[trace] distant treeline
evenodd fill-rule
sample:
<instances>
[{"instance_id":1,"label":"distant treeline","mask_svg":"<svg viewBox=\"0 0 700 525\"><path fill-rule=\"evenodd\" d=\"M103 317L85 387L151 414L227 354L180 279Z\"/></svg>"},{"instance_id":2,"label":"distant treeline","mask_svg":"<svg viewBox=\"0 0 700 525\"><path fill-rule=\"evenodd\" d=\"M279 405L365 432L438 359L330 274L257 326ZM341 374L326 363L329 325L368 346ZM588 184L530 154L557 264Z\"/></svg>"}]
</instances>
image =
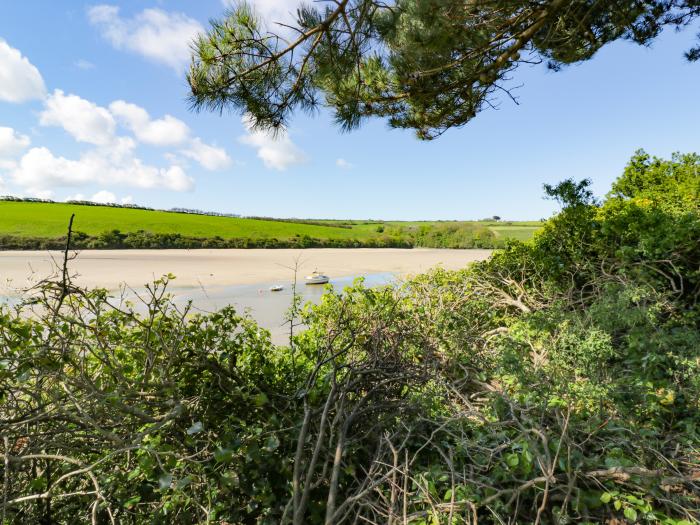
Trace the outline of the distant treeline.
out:
<instances>
[{"instance_id":1,"label":"distant treeline","mask_svg":"<svg viewBox=\"0 0 700 525\"><path fill-rule=\"evenodd\" d=\"M21 202L39 203L60 204L68 204L86 206L92 206L107 207L120 208L137 209L151 211L157 211L153 208L134 204L102 203L85 200L68 200L63 203L58 203L50 199L35 198L29 197L18 197L6 195L4 196L0 196L0 201Z\"/></svg>"},{"instance_id":2,"label":"distant treeline","mask_svg":"<svg viewBox=\"0 0 700 525\"><path fill-rule=\"evenodd\" d=\"M187 236L177 233L154 233L145 231L129 232L125 233L116 229L96 235L91 235L77 231L72 234L71 247L77 249L174 249L271 248L404 248L424 247L445 248L497 248L504 244L494 233L485 228L468 225L442 225L423 226L418 229L393 228L380 232L374 237L363 239L345 239L319 238L303 235L283 239L271 238L247 238L197 237ZM66 244L66 237L47 238L10 235L0 235L0 250L31 250L64 249Z\"/></svg>"},{"instance_id":3,"label":"distant treeline","mask_svg":"<svg viewBox=\"0 0 700 525\"><path fill-rule=\"evenodd\" d=\"M314 219L283 218L278 218L261 216L245 216L246 219L270 221L279 222L301 224L348 229L352 229L352 225L340 222L330 221L326 221Z\"/></svg>"},{"instance_id":4,"label":"distant treeline","mask_svg":"<svg viewBox=\"0 0 700 525\"><path fill-rule=\"evenodd\" d=\"M0 201L23 202L30 202L56 204L65 204L85 206L90 206L134 209L150 211L156 211L196 215L241 218L239 214L215 212L193 209L176 207L168 209L159 209L135 204L117 203L102 203L86 200L69 200L59 203L50 199L44 199L28 197L0 196Z\"/></svg>"}]
</instances>

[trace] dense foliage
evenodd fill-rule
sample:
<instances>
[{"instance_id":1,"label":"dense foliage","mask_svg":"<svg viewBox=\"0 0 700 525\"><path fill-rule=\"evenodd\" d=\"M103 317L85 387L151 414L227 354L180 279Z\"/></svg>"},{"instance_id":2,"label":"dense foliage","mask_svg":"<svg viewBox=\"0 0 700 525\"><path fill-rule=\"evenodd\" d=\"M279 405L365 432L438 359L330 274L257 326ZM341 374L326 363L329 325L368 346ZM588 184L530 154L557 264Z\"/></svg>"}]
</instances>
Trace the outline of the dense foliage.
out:
<instances>
[{"instance_id":1,"label":"dense foliage","mask_svg":"<svg viewBox=\"0 0 700 525\"><path fill-rule=\"evenodd\" d=\"M546 61L552 70L590 59L601 47L620 39L648 45L666 26L680 28L695 22L700 14L699 0L534 0L530 1L502 0L324 0L302 4L292 26L266 26L248 2L238 0L222 20L213 21L209 32L196 40L189 76L192 106L219 111L233 109L245 114L251 124L267 129L285 125L294 109L311 110L321 103L333 109L336 120L344 129L356 128L367 117L385 118L392 127L415 129L418 138L430 139L450 128L464 125L485 108L492 107L498 94L510 94L512 73L520 64ZM700 45L685 54L690 61L700 59Z\"/></svg>"},{"instance_id":2,"label":"dense foliage","mask_svg":"<svg viewBox=\"0 0 700 525\"><path fill-rule=\"evenodd\" d=\"M512 243L489 260L457 272L435 271L394 287L367 289L360 283L342 293L332 291L302 314L309 329L295 336L288 347L273 347L266 332L229 308L206 316L177 311L164 293L165 278L151 287L140 310L107 298L105 292L76 290L67 280L47 281L35 291L34 304L0 310L0 433L4 440L0 476L4 480L3 523L327 523L451 524L464 523L657 523L681 525L700 521L700 243L699 156L687 155L664 161L637 153L603 204L593 201L586 184L568 181L545 190L565 206L530 243Z\"/></svg>"}]
</instances>

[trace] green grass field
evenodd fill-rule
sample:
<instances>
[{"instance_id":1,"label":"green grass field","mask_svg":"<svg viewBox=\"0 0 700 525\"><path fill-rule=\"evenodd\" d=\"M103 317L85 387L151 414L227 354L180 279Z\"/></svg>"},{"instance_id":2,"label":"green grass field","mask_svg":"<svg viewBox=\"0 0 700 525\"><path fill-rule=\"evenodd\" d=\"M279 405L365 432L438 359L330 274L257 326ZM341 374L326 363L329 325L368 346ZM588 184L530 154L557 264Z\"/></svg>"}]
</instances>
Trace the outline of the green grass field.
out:
<instances>
[{"instance_id":1,"label":"green grass field","mask_svg":"<svg viewBox=\"0 0 700 525\"><path fill-rule=\"evenodd\" d=\"M381 224L388 228L397 227L412 229L425 225L432 225L436 222L364 221L314 221L328 225L255 219L221 217L101 206L88 206L67 204L0 201L0 235L9 235L21 237L57 238L65 234L71 214L75 214L74 230L91 235L98 235L103 232L116 229L125 233L142 230L153 233L178 233L184 236L209 238L217 236L226 239L237 238L260 239L288 239L298 236L307 236L322 239L350 239L365 240L379 236L378 228ZM482 221L472 223L488 227L500 238L528 240L541 224L537 222L519 222L507 223ZM343 225L351 227L337 227Z\"/></svg>"}]
</instances>

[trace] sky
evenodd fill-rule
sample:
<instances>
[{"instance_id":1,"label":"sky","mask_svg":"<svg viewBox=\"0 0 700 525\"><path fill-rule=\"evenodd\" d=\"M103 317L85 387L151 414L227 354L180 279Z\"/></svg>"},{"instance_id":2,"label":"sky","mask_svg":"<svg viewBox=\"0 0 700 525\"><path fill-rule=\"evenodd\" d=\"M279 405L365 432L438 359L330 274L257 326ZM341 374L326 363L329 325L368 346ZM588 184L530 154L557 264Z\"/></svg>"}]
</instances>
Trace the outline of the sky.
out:
<instances>
[{"instance_id":1,"label":"sky","mask_svg":"<svg viewBox=\"0 0 700 525\"><path fill-rule=\"evenodd\" d=\"M699 27L665 32L648 48L620 41L601 50L592 60L554 73L541 66L523 66L512 75L518 104L502 99L497 110L486 110L463 128L451 130L435 141L420 142L411 131L390 129L383 120L376 119L349 133L340 132L325 109L314 116L296 115L286 134L275 137L250 130L241 114L192 113L187 104L188 87L184 75L192 36L208 27L209 20L223 15L227 0L134 0L111 3L77 1L3 0L0 20L0 194L131 203L159 208L184 207L254 216L415 220L478 219L495 215L511 220L536 220L550 216L557 205L542 198L542 185L570 178L591 178L596 194L602 197L638 148L663 158L675 151L700 151L700 64L687 64L682 53L691 46ZM296 0L253 0L261 15L271 21L289 21Z\"/></svg>"}]
</instances>

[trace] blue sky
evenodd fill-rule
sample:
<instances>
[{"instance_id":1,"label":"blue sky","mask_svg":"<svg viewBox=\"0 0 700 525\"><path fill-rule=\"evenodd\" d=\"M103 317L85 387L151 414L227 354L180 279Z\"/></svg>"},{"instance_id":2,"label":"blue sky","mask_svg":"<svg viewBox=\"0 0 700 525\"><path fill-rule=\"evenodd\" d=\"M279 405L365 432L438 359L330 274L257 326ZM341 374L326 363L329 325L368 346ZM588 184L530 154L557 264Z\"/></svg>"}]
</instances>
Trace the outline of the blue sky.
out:
<instances>
[{"instance_id":1,"label":"blue sky","mask_svg":"<svg viewBox=\"0 0 700 525\"><path fill-rule=\"evenodd\" d=\"M313 119L300 114L294 120L287 136L278 141L248 130L238 114L190 113L183 70L186 53L181 36L190 34L224 12L223 0L177 1L127 1L116 3L6 1L0 23L0 194L37 195L63 200L70 197L131 202L162 208L178 206L254 215L300 217L410 219L476 219L496 214L509 219L537 219L551 215L555 204L542 199L542 185L569 177L593 179L595 192L603 196L635 150L642 147L654 155L667 156L674 151L700 151L700 64L687 64L682 53L692 44L697 27L678 33L667 31L649 49L622 42L605 48L591 61L552 74L542 66L521 68L514 75L520 106L503 99L498 111L485 111L464 128L450 131L434 142L419 142L410 131L391 130L381 121L374 121L349 134L340 133L324 110ZM274 19L284 18L293 0L257 0L260 11Z\"/></svg>"}]
</instances>

